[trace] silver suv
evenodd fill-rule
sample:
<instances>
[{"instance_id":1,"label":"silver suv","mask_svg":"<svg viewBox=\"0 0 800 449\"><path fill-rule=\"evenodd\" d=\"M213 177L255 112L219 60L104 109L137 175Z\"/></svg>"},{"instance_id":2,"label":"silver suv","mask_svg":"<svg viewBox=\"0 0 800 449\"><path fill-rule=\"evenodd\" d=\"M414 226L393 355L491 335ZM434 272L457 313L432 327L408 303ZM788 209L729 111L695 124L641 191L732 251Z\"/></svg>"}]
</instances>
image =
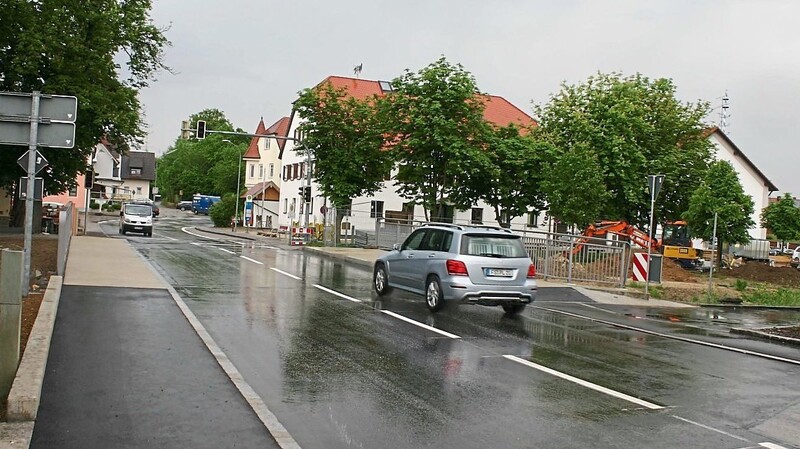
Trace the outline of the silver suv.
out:
<instances>
[{"instance_id":1,"label":"silver suv","mask_svg":"<svg viewBox=\"0 0 800 449\"><path fill-rule=\"evenodd\" d=\"M388 293L393 287L425 296L427 307L434 312L440 310L447 300L491 306L501 305L507 314L518 314L535 299L537 287L535 279L535 267L525 250L519 236L506 229L484 226L473 226L430 223L414 231L402 245L395 244L391 252L377 259L374 266L373 288L380 297Z\"/></svg>"}]
</instances>

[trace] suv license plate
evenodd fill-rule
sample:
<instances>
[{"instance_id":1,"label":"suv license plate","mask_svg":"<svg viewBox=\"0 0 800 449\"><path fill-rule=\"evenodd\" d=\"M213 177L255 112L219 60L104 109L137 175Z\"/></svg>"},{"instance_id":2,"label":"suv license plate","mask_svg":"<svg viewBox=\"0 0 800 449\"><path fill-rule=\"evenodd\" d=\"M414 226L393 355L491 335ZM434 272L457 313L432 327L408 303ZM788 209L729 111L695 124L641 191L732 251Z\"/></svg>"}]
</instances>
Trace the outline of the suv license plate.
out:
<instances>
[{"instance_id":1,"label":"suv license plate","mask_svg":"<svg viewBox=\"0 0 800 449\"><path fill-rule=\"evenodd\" d=\"M485 268L485 275L488 277L513 277L513 270L509 269Z\"/></svg>"},{"instance_id":2,"label":"suv license plate","mask_svg":"<svg viewBox=\"0 0 800 449\"><path fill-rule=\"evenodd\" d=\"M140 226L134 226L134 230L142 230L142 227Z\"/></svg>"}]
</instances>

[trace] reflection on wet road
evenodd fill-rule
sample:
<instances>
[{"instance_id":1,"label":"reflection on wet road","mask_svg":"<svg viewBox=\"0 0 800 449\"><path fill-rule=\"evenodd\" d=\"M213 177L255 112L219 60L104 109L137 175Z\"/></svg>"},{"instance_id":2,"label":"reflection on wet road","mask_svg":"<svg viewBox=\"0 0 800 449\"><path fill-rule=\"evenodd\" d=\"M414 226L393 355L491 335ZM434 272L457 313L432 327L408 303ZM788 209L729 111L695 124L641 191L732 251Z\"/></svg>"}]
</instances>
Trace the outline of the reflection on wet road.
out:
<instances>
[{"instance_id":1,"label":"reflection on wet road","mask_svg":"<svg viewBox=\"0 0 800 449\"><path fill-rule=\"evenodd\" d=\"M726 334L722 321L742 323L752 319L781 320L792 318L748 315L742 312L678 311L596 304L571 289L541 289L540 302L513 319L497 308L454 306L432 316L418 297L397 292L379 300L372 294L369 270L309 255L293 247L204 239L180 231L191 224L185 218L159 222L156 238L128 240L164 275L270 409L303 448L540 447L664 447L741 448L767 442L789 445L793 434L775 430L800 402L797 380L800 366L670 337L677 336L800 360L799 350Z\"/></svg>"}]
</instances>

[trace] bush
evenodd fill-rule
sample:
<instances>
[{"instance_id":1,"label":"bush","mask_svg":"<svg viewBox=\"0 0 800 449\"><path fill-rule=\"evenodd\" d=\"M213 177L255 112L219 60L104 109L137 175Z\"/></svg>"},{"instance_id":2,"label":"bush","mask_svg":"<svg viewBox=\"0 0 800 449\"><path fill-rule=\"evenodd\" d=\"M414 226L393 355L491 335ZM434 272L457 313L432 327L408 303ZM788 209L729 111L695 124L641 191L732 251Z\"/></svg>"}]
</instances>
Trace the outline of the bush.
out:
<instances>
[{"instance_id":1,"label":"bush","mask_svg":"<svg viewBox=\"0 0 800 449\"><path fill-rule=\"evenodd\" d=\"M236 207L236 198L235 194L229 194L224 196L221 200L212 205L209 210L209 215L215 227L226 227L230 226L231 218L234 216Z\"/></svg>"},{"instance_id":2,"label":"bush","mask_svg":"<svg viewBox=\"0 0 800 449\"><path fill-rule=\"evenodd\" d=\"M746 280L740 279L736 279L735 284L735 289L740 292L746 290L748 284Z\"/></svg>"},{"instance_id":3,"label":"bush","mask_svg":"<svg viewBox=\"0 0 800 449\"><path fill-rule=\"evenodd\" d=\"M97 210L101 207L100 206L95 200L91 200L89 206L90 209L93 210Z\"/></svg>"}]
</instances>

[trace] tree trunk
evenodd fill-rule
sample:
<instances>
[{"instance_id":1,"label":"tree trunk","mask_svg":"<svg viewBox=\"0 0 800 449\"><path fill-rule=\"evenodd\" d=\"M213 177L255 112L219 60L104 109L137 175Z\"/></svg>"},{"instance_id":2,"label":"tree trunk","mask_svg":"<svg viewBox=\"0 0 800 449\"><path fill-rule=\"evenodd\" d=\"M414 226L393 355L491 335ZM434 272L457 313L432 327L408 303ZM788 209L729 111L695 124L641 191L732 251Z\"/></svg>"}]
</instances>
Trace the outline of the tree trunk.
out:
<instances>
[{"instance_id":1,"label":"tree trunk","mask_svg":"<svg viewBox=\"0 0 800 449\"><path fill-rule=\"evenodd\" d=\"M722 240L718 238L717 241L716 255L715 260L715 266L718 268L722 266L722 250L723 244Z\"/></svg>"}]
</instances>

